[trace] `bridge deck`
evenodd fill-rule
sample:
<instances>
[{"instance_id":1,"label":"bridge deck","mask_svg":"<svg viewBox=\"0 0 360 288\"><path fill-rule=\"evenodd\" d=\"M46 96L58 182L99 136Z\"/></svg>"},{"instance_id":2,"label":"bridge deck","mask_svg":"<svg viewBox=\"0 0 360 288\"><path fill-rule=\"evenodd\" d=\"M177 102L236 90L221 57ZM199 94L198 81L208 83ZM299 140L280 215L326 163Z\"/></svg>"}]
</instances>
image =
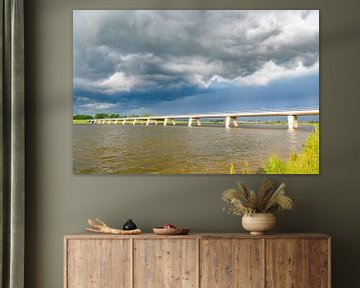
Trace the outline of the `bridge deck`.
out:
<instances>
[{"instance_id":1,"label":"bridge deck","mask_svg":"<svg viewBox=\"0 0 360 288\"><path fill-rule=\"evenodd\" d=\"M300 116L319 115L319 110L293 110L291 111L272 111L250 112L228 113L199 114L179 115L150 116L146 117L142 116L138 117L115 118L95 119L88 120L89 123L102 124L116 124L120 121L124 126L127 122L131 121L134 126L138 120L146 121L146 126L153 124L158 125L157 120L162 120L164 126L168 126L170 120L173 125L177 125L175 119L188 119L188 126L192 127L193 123L196 122L197 126L201 126L200 119L219 118L226 118L225 127L230 128L231 126L238 127L237 117L255 117L278 116L287 116L288 120L288 128L291 129L298 128L298 124L297 117Z\"/></svg>"},{"instance_id":2,"label":"bridge deck","mask_svg":"<svg viewBox=\"0 0 360 288\"><path fill-rule=\"evenodd\" d=\"M254 117L277 116L302 116L319 115L319 110L295 110L293 111L274 111L252 112L226 113L210 114L200 114L178 115L151 116L146 117L142 116L138 117L114 118L105 118L100 120L110 121L135 120L148 120L146 119L155 120L173 119L206 118L221 118L232 117L230 118L237 117ZM93 120L88 120L91 121Z\"/></svg>"}]
</instances>

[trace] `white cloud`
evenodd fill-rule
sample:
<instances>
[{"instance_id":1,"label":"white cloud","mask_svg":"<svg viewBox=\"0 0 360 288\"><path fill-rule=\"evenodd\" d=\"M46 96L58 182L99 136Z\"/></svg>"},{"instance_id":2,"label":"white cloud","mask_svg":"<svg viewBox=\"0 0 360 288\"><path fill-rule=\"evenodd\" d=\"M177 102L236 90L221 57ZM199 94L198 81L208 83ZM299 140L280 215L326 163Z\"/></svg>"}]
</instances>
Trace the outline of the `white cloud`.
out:
<instances>
[{"instance_id":1,"label":"white cloud","mask_svg":"<svg viewBox=\"0 0 360 288\"><path fill-rule=\"evenodd\" d=\"M100 110L100 111L104 110L109 109L115 106L115 104L109 103L86 103L88 104L84 104L77 106L81 109L92 110Z\"/></svg>"},{"instance_id":2,"label":"white cloud","mask_svg":"<svg viewBox=\"0 0 360 288\"><path fill-rule=\"evenodd\" d=\"M208 88L212 85L214 84L227 82L230 83L231 81L222 77L218 75L213 75L209 80L205 80L203 76L199 74L192 74L187 76L189 77L187 78L188 82L193 84L201 88L207 89Z\"/></svg>"},{"instance_id":3,"label":"white cloud","mask_svg":"<svg viewBox=\"0 0 360 288\"><path fill-rule=\"evenodd\" d=\"M146 81L142 80L140 75L137 76L133 75L127 75L122 72L116 72L107 78L98 80L96 81L92 81L88 79L84 79L74 78L74 86L83 89L94 92L100 92L106 94L112 94L120 92L128 92L137 85L145 84Z\"/></svg>"},{"instance_id":4,"label":"white cloud","mask_svg":"<svg viewBox=\"0 0 360 288\"><path fill-rule=\"evenodd\" d=\"M295 77L318 71L319 55L319 11L282 10L276 11L242 11L238 10L228 11L140 11L136 10L86 11L74 11L74 87L95 92L111 94L164 87L168 88L193 85L206 89L218 83L230 82L239 85L266 85L272 81L290 77Z\"/></svg>"},{"instance_id":5,"label":"white cloud","mask_svg":"<svg viewBox=\"0 0 360 288\"><path fill-rule=\"evenodd\" d=\"M213 74L217 72L222 72L224 68L220 61L208 61L208 59L200 59L200 57L183 57L179 58L169 59L170 61L163 64L162 67L170 72L176 73L187 74L199 74L208 76Z\"/></svg>"},{"instance_id":6,"label":"white cloud","mask_svg":"<svg viewBox=\"0 0 360 288\"><path fill-rule=\"evenodd\" d=\"M110 94L118 92L122 92L124 91L128 92L136 85L141 83L142 81L137 77L133 75L126 75L125 73L121 72L116 72L108 78L104 80L99 81L94 85L96 86L105 93L109 93Z\"/></svg>"},{"instance_id":7,"label":"white cloud","mask_svg":"<svg viewBox=\"0 0 360 288\"><path fill-rule=\"evenodd\" d=\"M317 62L313 65L309 67L305 67L302 62L299 61L295 66L289 68L282 66L277 65L272 61L270 61L265 63L263 67L254 73L245 77L241 77L234 79L234 83L238 85L251 86L257 85L260 86L268 85L272 81L282 79L290 78L294 78L303 76L318 72L319 67L319 63Z\"/></svg>"}]
</instances>

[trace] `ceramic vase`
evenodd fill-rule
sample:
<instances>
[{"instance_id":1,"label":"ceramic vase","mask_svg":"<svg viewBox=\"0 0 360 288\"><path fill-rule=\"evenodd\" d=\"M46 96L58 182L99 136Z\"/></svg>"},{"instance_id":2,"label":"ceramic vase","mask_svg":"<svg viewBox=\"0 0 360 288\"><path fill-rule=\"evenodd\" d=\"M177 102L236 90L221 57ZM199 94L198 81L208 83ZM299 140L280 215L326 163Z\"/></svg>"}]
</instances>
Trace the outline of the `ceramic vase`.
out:
<instances>
[{"instance_id":1,"label":"ceramic vase","mask_svg":"<svg viewBox=\"0 0 360 288\"><path fill-rule=\"evenodd\" d=\"M242 225L245 230L249 231L251 235L262 235L275 228L276 224L276 218L274 214L272 213L254 213L256 214L248 215L243 215L242 220Z\"/></svg>"}]
</instances>

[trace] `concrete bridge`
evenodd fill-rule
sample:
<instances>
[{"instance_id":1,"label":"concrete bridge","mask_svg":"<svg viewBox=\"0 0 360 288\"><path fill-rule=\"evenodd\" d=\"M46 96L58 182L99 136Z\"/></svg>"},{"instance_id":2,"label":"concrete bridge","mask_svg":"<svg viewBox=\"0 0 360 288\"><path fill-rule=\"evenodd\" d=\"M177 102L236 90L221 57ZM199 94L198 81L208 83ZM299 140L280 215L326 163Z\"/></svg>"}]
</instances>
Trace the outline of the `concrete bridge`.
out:
<instances>
[{"instance_id":1,"label":"concrete bridge","mask_svg":"<svg viewBox=\"0 0 360 288\"><path fill-rule=\"evenodd\" d=\"M188 123L188 127L192 127L194 125L201 126L201 119L217 119L221 118L225 119L225 128L238 127L238 117L259 117L282 116L287 116L288 129L293 129L298 128L298 116L304 116L319 115L319 109L316 110L271 111L250 112L228 113L201 114L183 115L168 115L160 116L138 117L117 118L95 119L87 120L93 124L119 124L124 125L129 124L134 125L145 124L146 126L153 125L158 125L161 120L163 126L172 125L176 125L176 120L186 120Z\"/></svg>"}]
</instances>

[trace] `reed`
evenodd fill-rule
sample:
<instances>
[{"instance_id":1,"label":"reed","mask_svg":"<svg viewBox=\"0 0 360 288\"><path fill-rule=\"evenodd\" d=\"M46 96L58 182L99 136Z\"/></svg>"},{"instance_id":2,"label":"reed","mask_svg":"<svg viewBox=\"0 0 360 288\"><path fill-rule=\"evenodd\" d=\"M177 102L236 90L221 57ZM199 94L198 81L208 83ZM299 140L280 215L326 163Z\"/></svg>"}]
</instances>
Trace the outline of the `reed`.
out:
<instances>
[{"instance_id":1,"label":"reed","mask_svg":"<svg viewBox=\"0 0 360 288\"><path fill-rule=\"evenodd\" d=\"M282 161L278 155L272 155L268 162L263 170L264 174L319 174L319 128L316 128L314 132L309 135L305 142L304 147L302 152L298 153L292 153L287 161Z\"/></svg>"}]
</instances>

